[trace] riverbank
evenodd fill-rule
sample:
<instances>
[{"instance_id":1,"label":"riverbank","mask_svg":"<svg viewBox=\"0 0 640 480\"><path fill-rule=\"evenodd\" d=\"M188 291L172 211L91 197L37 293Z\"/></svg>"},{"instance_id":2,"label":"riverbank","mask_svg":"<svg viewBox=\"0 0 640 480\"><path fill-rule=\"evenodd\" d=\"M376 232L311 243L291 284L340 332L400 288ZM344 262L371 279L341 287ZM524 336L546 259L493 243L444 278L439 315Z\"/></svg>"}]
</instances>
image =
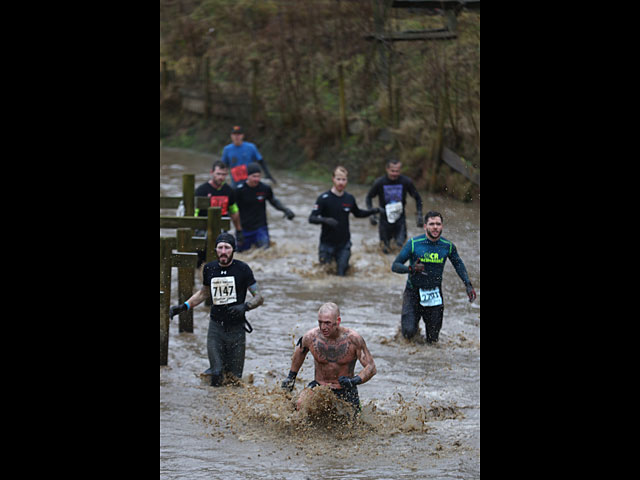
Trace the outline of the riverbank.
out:
<instances>
[{"instance_id":1,"label":"riverbank","mask_svg":"<svg viewBox=\"0 0 640 480\"><path fill-rule=\"evenodd\" d=\"M348 167L350 181L368 185L384 173L385 160L396 157L403 162L403 173L412 178L420 192L438 194L466 202L479 202L481 188L468 179L480 176L480 17L478 9L456 11L454 16L440 9L380 8L379 2L359 1L342 2L316 1L313 9L302 9L294 2L229 2L214 0L206 2L162 3L160 23L160 138L164 145L218 153L229 141L230 126L240 123L247 130L246 140L255 143L271 166L323 178L338 164ZM372 32L389 32L401 36L415 31L442 33L443 28L452 33L449 39L387 42L372 41ZM448 153L449 164L442 161L442 151Z\"/></svg>"}]
</instances>

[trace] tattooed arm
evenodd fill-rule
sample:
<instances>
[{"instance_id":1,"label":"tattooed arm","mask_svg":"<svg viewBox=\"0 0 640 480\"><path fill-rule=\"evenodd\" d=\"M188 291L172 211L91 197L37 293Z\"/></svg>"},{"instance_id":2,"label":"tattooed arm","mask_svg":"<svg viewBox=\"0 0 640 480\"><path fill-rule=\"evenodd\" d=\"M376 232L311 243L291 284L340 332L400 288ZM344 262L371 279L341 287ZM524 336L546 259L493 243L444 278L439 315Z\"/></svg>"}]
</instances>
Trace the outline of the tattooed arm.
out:
<instances>
[{"instance_id":1,"label":"tattooed arm","mask_svg":"<svg viewBox=\"0 0 640 480\"><path fill-rule=\"evenodd\" d=\"M248 310L254 309L263 304L264 300L259 290L258 284L257 282L249 287L249 290L253 296L253 298L245 302L247 305Z\"/></svg>"},{"instance_id":2,"label":"tattooed arm","mask_svg":"<svg viewBox=\"0 0 640 480\"><path fill-rule=\"evenodd\" d=\"M374 360L363 338L359 334L355 333L351 339L356 348L356 355L361 364L364 368L358 375L364 384L373 377L377 372Z\"/></svg>"},{"instance_id":3,"label":"tattooed arm","mask_svg":"<svg viewBox=\"0 0 640 480\"><path fill-rule=\"evenodd\" d=\"M304 361L309 350L308 346L312 340L308 332L299 340L293 355L292 360L290 371L297 373L301 367Z\"/></svg>"}]
</instances>

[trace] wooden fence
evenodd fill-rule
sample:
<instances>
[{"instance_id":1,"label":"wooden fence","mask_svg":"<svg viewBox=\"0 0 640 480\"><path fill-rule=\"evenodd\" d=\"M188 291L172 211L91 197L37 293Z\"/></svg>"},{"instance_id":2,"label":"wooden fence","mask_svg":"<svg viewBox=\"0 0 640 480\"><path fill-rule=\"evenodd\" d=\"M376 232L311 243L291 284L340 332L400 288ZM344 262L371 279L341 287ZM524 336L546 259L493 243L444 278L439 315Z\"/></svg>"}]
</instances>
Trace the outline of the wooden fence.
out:
<instances>
[{"instance_id":1,"label":"wooden fence","mask_svg":"<svg viewBox=\"0 0 640 480\"><path fill-rule=\"evenodd\" d=\"M221 217L221 207L211 207L209 198L194 196L194 174L183 174L183 195L179 197L160 197L160 209L177 208L182 200L185 210L185 216L160 216L160 228L176 229L176 237L160 236L160 365L167 365L170 316L169 312L171 301L171 276L173 266L178 268L178 302L183 303L192 295L195 283L194 278L197 267L198 251L206 251L206 262L216 260L215 241L220 232L230 230L230 219ZM193 310L192 309L179 315L179 332L193 332ZM207 217L194 217L195 208L207 211ZM193 236L195 230L206 230L206 237Z\"/></svg>"}]
</instances>

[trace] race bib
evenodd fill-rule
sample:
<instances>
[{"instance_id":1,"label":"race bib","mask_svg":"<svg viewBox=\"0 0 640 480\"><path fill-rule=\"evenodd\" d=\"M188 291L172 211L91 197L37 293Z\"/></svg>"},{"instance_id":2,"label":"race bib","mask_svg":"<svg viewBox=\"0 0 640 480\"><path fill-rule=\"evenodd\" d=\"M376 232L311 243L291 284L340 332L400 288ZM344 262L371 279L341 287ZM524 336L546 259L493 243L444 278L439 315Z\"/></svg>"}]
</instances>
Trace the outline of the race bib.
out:
<instances>
[{"instance_id":1,"label":"race bib","mask_svg":"<svg viewBox=\"0 0 640 480\"><path fill-rule=\"evenodd\" d=\"M225 217L228 213L228 208L229 198L226 196L211 196L210 199L210 207L221 207L221 215Z\"/></svg>"},{"instance_id":2,"label":"race bib","mask_svg":"<svg viewBox=\"0 0 640 480\"><path fill-rule=\"evenodd\" d=\"M432 289L428 289L430 290L419 288L420 298L420 304L425 307L430 307L442 305L442 298L440 292L438 288Z\"/></svg>"},{"instance_id":3,"label":"race bib","mask_svg":"<svg viewBox=\"0 0 640 480\"><path fill-rule=\"evenodd\" d=\"M232 277L214 277L211 281L211 289L212 303L215 305L225 305L235 303L237 299L235 284L235 277L231 276Z\"/></svg>"},{"instance_id":4,"label":"race bib","mask_svg":"<svg viewBox=\"0 0 640 480\"><path fill-rule=\"evenodd\" d=\"M231 174L235 182L246 180L248 176L247 166L244 164L231 168Z\"/></svg>"},{"instance_id":5,"label":"race bib","mask_svg":"<svg viewBox=\"0 0 640 480\"><path fill-rule=\"evenodd\" d=\"M402 215L403 209L401 202L392 202L394 203L389 203L385 205L385 210L387 218L388 223L394 223Z\"/></svg>"}]
</instances>

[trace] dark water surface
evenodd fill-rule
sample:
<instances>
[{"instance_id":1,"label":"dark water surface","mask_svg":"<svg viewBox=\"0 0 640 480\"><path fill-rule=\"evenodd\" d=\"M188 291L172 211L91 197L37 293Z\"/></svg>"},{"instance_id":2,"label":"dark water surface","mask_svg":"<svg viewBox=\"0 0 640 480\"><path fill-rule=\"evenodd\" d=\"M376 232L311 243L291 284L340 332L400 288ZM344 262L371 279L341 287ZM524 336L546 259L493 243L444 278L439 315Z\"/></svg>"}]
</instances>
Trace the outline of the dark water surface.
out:
<instances>
[{"instance_id":1,"label":"dark water surface","mask_svg":"<svg viewBox=\"0 0 640 480\"><path fill-rule=\"evenodd\" d=\"M248 335L244 376L240 386L208 387L199 375L208 367L206 348L208 308L201 304L194 312L194 333L178 333L177 317L171 324L168 365L160 368L160 479L369 479L480 478L480 207L423 193L424 211L439 210L444 216L443 236L455 243L479 297L470 305L463 285L449 261L445 269L443 285L445 311L439 344L432 346L419 341L407 342L399 333L402 293L407 276L390 272L394 255L385 255L379 250L377 229L366 219L350 218L353 248L348 275L342 278L330 274L336 269L319 266L317 252L320 228L306 221L317 196L331 185L303 181L283 171L273 170L275 195L297 215L293 221L284 220L282 213L267 205L272 248L265 250L252 250L235 256L250 265L265 297L264 305L246 315L255 331ZM342 324L361 333L375 360L378 374L359 388L364 413L355 424L340 417L340 405L319 394L316 418L292 410L292 399L281 391L278 385L288 373L295 340L317 324L317 309L328 300L340 305ZM208 173L215 157L182 150L160 148L160 195L181 196L182 173L196 173L196 186L208 180ZM294 395L313 379L313 360L309 354L298 376ZM408 197L409 237L423 233L415 226L415 201ZM349 184L346 190L353 194L362 209L368 186ZM172 304L177 304L177 270L173 270ZM175 230L161 230L161 235L173 235ZM197 289L203 279L196 275ZM171 216L175 211L160 211ZM357 362L356 373L363 367Z\"/></svg>"}]
</instances>

